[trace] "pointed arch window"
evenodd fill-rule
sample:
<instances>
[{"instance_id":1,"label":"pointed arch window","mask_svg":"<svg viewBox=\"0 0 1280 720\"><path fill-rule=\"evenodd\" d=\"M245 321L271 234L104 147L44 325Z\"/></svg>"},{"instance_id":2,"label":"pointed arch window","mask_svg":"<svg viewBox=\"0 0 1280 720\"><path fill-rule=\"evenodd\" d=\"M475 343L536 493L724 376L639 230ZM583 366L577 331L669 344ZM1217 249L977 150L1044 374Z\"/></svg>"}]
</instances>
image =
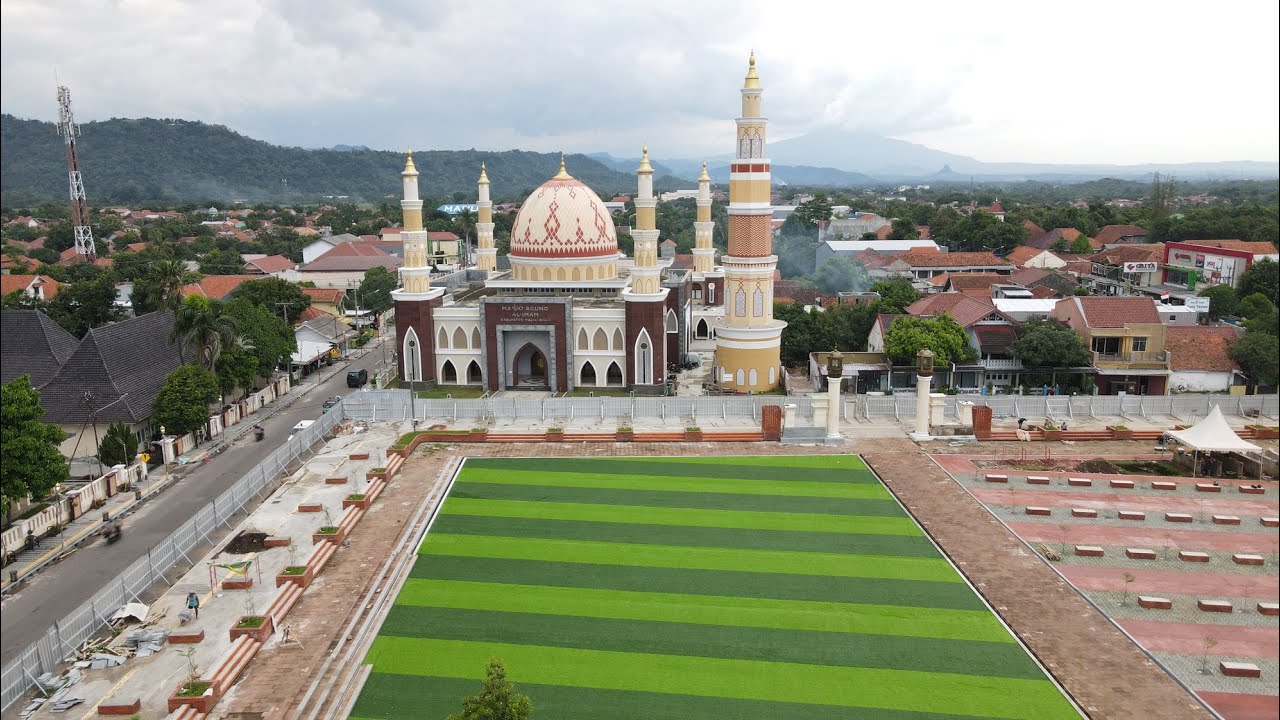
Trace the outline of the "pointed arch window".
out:
<instances>
[{"instance_id":1,"label":"pointed arch window","mask_svg":"<svg viewBox=\"0 0 1280 720\"><path fill-rule=\"evenodd\" d=\"M472 360L468 365L467 370L467 377L466 382L469 384L483 384L483 375L481 367L476 361Z\"/></svg>"},{"instance_id":2,"label":"pointed arch window","mask_svg":"<svg viewBox=\"0 0 1280 720\"><path fill-rule=\"evenodd\" d=\"M755 387L758 383L758 373L756 369L752 368L748 374L748 386Z\"/></svg>"},{"instance_id":3,"label":"pointed arch window","mask_svg":"<svg viewBox=\"0 0 1280 720\"><path fill-rule=\"evenodd\" d=\"M668 333L673 333L678 332L679 326L677 317L674 310L668 309L665 320L665 331Z\"/></svg>"},{"instance_id":4,"label":"pointed arch window","mask_svg":"<svg viewBox=\"0 0 1280 720\"><path fill-rule=\"evenodd\" d=\"M593 364L589 360L583 364L580 372L578 385L581 387L593 387L597 386L597 375Z\"/></svg>"},{"instance_id":5,"label":"pointed arch window","mask_svg":"<svg viewBox=\"0 0 1280 720\"><path fill-rule=\"evenodd\" d=\"M696 328L695 337L699 339L707 339L709 335L709 329L708 325L704 319L699 319Z\"/></svg>"},{"instance_id":6,"label":"pointed arch window","mask_svg":"<svg viewBox=\"0 0 1280 720\"><path fill-rule=\"evenodd\" d=\"M764 294L758 287L753 294L753 316L758 317L762 317L764 314Z\"/></svg>"},{"instance_id":7,"label":"pointed arch window","mask_svg":"<svg viewBox=\"0 0 1280 720\"><path fill-rule=\"evenodd\" d=\"M451 360L445 360L442 367L441 375L442 379L441 382L448 384L458 384L458 377L456 369Z\"/></svg>"},{"instance_id":8,"label":"pointed arch window","mask_svg":"<svg viewBox=\"0 0 1280 720\"><path fill-rule=\"evenodd\" d=\"M616 361L611 363L606 372L606 384L609 386L620 386L624 384L623 374L619 365Z\"/></svg>"},{"instance_id":9,"label":"pointed arch window","mask_svg":"<svg viewBox=\"0 0 1280 720\"><path fill-rule=\"evenodd\" d=\"M580 328L577 341L577 350L589 350L589 345L588 335L585 328Z\"/></svg>"},{"instance_id":10,"label":"pointed arch window","mask_svg":"<svg viewBox=\"0 0 1280 720\"><path fill-rule=\"evenodd\" d=\"M471 348L477 350L481 348L481 335L478 328L473 328L471 335Z\"/></svg>"},{"instance_id":11,"label":"pointed arch window","mask_svg":"<svg viewBox=\"0 0 1280 720\"><path fill-rule=\"evenodd\" d=\"M609 349L608 340L608 336L602 328L598 328L593 337L593 350L602 351L606 351Z\"/></svg>"},{"instance_id":12,"label":"pointed arch window","mask_svg":"<svg viewBox=\"0 0 1280 720\"><path fill-rule=\"evenodd\" d=\"M449 349L448 334L444 328L440 328L437 335L437 347L441 349Z\"/></svg>"},{"instance_id":13,"label":"pointed arch window","mask_svg":"<svg viewBox=\"0 0 1280 720\"><path fill-rule=\"evenodd\" d=\"M453 345L454 349L467 349L467 337L465 331L460 327L455 330L453 336Z\"/></svg>"},{"instance_id":14,"label":"pointed arch window","mask_svg":"<svg viewBox=\"0 0 1280 720\"><path fill-rule=\"evenodd\" d=\"M734 314L739 317L746 317L746 293L740 286L735 293Z\"/></svg>"},{"instance_id":15,"label":"pointed arch window","mask_svg":"<svg viewBox=\"0 0 1280 720\"><path fill-rule=\"evenodd\" d=\"M620 329L615 329L613 337L612 349L617 352L620 352L624 350L625 339Z\"/></svg>"},{"instance_id":16,"label":"pointed arch window","mask_svg":"<svg viewBox=\"0 0 1280 720\"><path fill-rule=\"evenodd\" d=\"M654 349L649 335L646 329L642 329L636 340L634 356L634 384L648 385L653 383L653 357Z\"/></svg>"}]
</instances>

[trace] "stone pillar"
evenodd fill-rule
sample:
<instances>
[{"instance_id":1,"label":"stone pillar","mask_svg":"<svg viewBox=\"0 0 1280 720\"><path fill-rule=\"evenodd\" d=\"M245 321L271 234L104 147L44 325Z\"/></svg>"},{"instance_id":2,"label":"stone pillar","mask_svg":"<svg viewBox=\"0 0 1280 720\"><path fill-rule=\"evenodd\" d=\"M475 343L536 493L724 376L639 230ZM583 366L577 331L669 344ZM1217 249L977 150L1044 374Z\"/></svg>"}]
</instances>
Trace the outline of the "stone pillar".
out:
<instances>
[{"instance_id":1,"label":"stone pillar","mask_svg":"<svg viewBox=\"0 0 1280 720\"><path fill-rule=\"evenodd\" d=\"M781 439L783 411L781 406L775 405L766 405L761 408L761 422L763 438L766 441L778 441ZM794 405L788 405L789 408L794 408Z\"/></svg>"},{"instance_id":2,"label":"stone pillar","mask_svg":"<svg viewBox=\"0 0 1280 720\"><path fill-rule=\"evenodd\" d=\"M929 403L931 376L918 375L916 393L917 397L916 408L916 426L915 431L912 435L913 439L924 440L930 437L929 430L930 408Z\"/></svg>"},{"instance_id":3,"label":"stone pillar","mask_svg":"<svg viewBox=\"0 0 1280 720\"><path fill-rule=\"evenodd\" d=\"M828 376L828 395L826 441L830 443L839 442L843 439L840 432L840 413L841 403L840 388L842 380L841 376L829 377Z\"/></svg>"},{"instance_id":4,"label":"stone pillar","mask_svg":"<svg viewBox=\"0 0 1280 720\"><path fill-rule=\"evenodd\" d=\"M992 409L988 406L982 405L980 406L974 406L972 410L972 417L973 429L975 437L980 440L985 439L989 439L991 435L991 431Z\"/></svg>"}]
</instances>

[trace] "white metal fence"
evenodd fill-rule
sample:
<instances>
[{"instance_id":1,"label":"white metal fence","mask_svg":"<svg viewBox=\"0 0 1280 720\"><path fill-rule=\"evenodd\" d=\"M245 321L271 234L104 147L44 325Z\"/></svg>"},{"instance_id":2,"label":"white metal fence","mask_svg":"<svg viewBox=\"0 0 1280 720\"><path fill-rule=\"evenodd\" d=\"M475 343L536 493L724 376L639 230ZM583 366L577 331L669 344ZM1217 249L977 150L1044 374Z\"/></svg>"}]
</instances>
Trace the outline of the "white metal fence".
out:
<instances>
[{"instance_id":1,"label":"white metal fence","mask_svg":"<svg viewBox=\"0 0 1280 720\"><path fill-rule=\"evenodd\" d=\"M107 584L88 601L51 626L43 636L4 664L0 677L0 710L6 710L35 684L35 678L45 672L55 672L64 659L107 624L109 617L126 602L135 601L157 582L168 582L166 574L181 558L188 566L194 563L187 553L210 537L219 527L233 528L231 518L260 496L292 462L302 455L344 418L341 402L309 427L291 436L278 448L228 489Z\"/></svg>"},{"instance_id":2,"label":"white metal fence","mask_svg":"<svg viewBox=\"0 0 1280 720\"><path fill-rule=\"evenodd\" d=\"M813 419L813 399L805 396L605 397L527 399L516 397L473 399L416 399L411 403L407 390L378 390L349 395L344 402L346 417L373 422L410 419L480 422L501 419L556 422L628 419L635 422L716 418L759 421L761 406L796 404L798 418ZM1280 415L1280 399L1276 395L1074 396L996 396L956 395L944 397L944 417L957 418L961 401L992 407L994 417L1060 418L1064 420L1095 417L1173 419L1185 422L1204 416L1214 404L1230 415L1258 414L1273 419ZM845 419L914 418L916 399L913 393L883 396L845 395L842 413Z\"/></svg>"}]
</instances>

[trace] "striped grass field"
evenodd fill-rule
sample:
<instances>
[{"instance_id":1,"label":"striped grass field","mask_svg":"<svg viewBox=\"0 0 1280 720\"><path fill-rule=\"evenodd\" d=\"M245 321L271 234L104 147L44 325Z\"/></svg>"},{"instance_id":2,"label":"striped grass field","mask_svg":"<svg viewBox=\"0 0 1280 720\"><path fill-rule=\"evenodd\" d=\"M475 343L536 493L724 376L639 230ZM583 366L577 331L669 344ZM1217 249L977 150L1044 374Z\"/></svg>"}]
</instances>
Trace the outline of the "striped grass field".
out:
<instances>
[{"instance_id":1,"label":"striped grass field","mask_svg":"<svg viewBox=\"0 0 1280 720\"><path fill-rule=\"evenodd\" d=\"M488 659L501 657L518 691L531 696L536 717L654 720L664 718L955 720L966 718L1079 718L1078 714L856 455L791 457L471 459L465 463L367 657L374 668L351 714L356 720L442 719L461 708L461 698L478 691Z\"/></svg>"}]
</instances>

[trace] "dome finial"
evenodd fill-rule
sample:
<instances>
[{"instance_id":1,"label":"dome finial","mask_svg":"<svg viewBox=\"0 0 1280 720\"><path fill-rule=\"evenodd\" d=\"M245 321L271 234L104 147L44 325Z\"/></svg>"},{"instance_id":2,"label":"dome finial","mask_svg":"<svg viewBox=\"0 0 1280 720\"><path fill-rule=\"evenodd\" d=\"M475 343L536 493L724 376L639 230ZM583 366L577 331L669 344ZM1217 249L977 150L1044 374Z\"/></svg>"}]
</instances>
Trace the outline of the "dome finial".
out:
<instances>
[{"instance_id":1,"label":"dome finial","mask_svg":"<svg viewBox=\"0 0 1280 720\"><path fill-rule=\"evenodd\" d=\"M637 174L652 174L653 171L649 161L648 155L647 144L642 147L642 156L640 164L637 170Z\"/></svg>"},{"instance_id":2,"label":"dome finial","mask_svg":"<svg viewBox=\"0 0 1280 720\"><path fill-rule=\"evenodd\" d=\"M413 155L411 147L407 147L406 154L406 163L402 174L406 175L417 174L416 168L413 161Z\"/></svg>"},{"instance_id":3,"label":"dome finial","mask_svg":"<svg viewBox=\"0 0 1280 720\"><path fill-rule=\"evenodd\" d=\"M479 179L479 184L488 184L489 182L486 171L486 166L484 161L482 161L481 171Z\"/></svg>"},{"instance_id":4,"label":"dome finial","mask_svg":"<svg viewBox=\"0 0 1280 720\"><path fill-rule=\"evenodd\" d=\"M563 153L561 153L560 164L560 168L558 174L553 178L563 180L568 179L572 179L572 176L567 173L565 162L565 157Z\"/></svg>"},{"instance_id":5,"label":"dome finial","mask_svg":"<svg viewBox=\"0 0 1280 720\"><path fill-rule=\"evenodd\" d=\"M759 79L757 74L754 50L752 50L749 59L749 67L744 84L744 88L760 88Z\"/></svg>"},{"instance_id":6,"label":"dome finial","mask_svg":"<svg viewBox=\"0 0 1280 720\"><path fill-rule=\"evenodd\" d=\"M707 166L707 162L703 160L702 165L701 173L698 179L700 183L701 182L705 181L710 183L710 179Z\"/></svg>"}]
</instances>

